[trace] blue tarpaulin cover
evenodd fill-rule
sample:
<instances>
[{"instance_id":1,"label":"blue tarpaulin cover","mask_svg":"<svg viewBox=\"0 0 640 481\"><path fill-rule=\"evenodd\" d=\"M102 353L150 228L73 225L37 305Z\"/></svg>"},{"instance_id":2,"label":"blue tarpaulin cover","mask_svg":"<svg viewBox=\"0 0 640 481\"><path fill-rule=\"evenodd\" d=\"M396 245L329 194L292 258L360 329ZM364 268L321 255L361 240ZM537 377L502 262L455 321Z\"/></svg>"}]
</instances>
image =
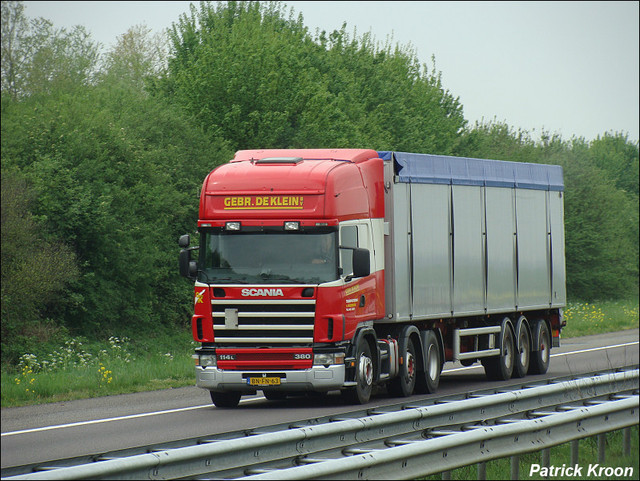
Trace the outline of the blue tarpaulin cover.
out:
<instances>
[{"instance_id":1,"label":"blue tarpaulin cover","mask_svg":"<svg viewBox=\"0 0 640 481\"><path fill-rule=\"evenodd\" d=\"M399 181L405 183L425 183L506 187L515 187L528 189L558 191L564 191L562 167L555 165L524 163L494 160L436 155L386 151L379 151L378 155L384 160L394 160L394 168Z\"/></svg>"}]
</instances>

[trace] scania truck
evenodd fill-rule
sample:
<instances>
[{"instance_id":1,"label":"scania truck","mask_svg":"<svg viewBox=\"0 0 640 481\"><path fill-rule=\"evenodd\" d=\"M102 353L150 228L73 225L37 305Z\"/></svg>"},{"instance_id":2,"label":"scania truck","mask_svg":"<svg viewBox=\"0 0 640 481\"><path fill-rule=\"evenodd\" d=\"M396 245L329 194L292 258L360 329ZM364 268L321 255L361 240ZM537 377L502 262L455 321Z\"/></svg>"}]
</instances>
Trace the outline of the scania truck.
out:
<instances>
[{"instance_id":1,"label":"scania truck","mask_svg":"<svg viewBox=\"0 0 640 481\"><path fill-rule=\"evenodd\" d=\"M237 151L234 159L211 170L201 189L197 228L199 244L191 247L189 233L180 237L180 274L194 281L193 339L200 344L194 353L197 386L208 390L217 407L236 407L242 395L262 392L270 401L298 393L341 391L349 403L368 403L374 386L385 386L391 395L405 396L436 391L444 362L458 362L466 366L480 361L489 380L503 380L548 371L551 347L559 345L566 299L563 210L563 178L560 166L365 149L276 149Z\"/></svg>"}]
</instances>

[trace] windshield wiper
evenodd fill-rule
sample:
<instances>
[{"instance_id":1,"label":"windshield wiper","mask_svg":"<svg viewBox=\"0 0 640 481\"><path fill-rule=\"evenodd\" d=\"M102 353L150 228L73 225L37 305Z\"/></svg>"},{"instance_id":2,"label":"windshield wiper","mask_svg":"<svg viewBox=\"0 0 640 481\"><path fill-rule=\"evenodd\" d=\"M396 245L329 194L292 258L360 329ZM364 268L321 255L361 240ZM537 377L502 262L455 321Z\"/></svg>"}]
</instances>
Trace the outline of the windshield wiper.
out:
<instances>
[{"instance_id":1,"label":"windshield wiper","mask_svg":"<svg viewBox=\"0 0 640 481\"><path fill-rule=\"evenodd\" d=\"M311 279L303 279L293 278L289 276L283 275L266 275L262 274L261 277L263 280L280 281L285 281L286 283L297 284L316 284L320 283L320 279L316 277Z\"/></svg>"},{"instance_id":2,"label":"windshield wiper","mask_svg":"<svg viewBox=\"0 0 640 481\"><path fill-rule=\"evenodd\" d=\"M216 277L210 282L229 282L239 284L249 284L249 282L245 280L241 280L236 278L228 277L223 277L225 278L220 277Z\"/></svg>"}]
</instances>

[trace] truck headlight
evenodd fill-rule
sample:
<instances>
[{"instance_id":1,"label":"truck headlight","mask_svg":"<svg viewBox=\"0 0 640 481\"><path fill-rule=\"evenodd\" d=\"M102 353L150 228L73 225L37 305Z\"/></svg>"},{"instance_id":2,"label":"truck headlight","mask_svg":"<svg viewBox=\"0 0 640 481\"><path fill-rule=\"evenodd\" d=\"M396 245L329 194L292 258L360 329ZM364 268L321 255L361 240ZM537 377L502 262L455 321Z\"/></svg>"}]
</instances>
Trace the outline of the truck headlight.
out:
<instances>
[{"instance_id":1,"label":"truck headlight","mask_svg":"<svg viewBox=\"0 0 640 481\"><path fill-rule=\"evenodd\" d=\"M284 223L284 230L290 231L294 230L295 231L300 229L300 222L294 221L287 221L285 222Z\"/></svg>"},{"instance_id":2,"label":"truck headlight","mask_svg":"<svg viewBox=\"0 0 640 481\"><path fill-rule=\"evenodd\" d=\"M313 364L316 366L326 366L344 363L345 354L340 352L338 353L314 353L314 360Z\"/></svg>"},{"instance_id":3,"label":"truck headlight","mask_svg":"<svg viewBox=\"0 0 640 481\"><path fill-rule=\"evenodd\" d=\"M194 358L196 366L200 366L204 368L209 367L217 367L217 362L216 355L212 354L203 354L199 355L193 355L192 357Z\"/></svg>"}]
</instances>

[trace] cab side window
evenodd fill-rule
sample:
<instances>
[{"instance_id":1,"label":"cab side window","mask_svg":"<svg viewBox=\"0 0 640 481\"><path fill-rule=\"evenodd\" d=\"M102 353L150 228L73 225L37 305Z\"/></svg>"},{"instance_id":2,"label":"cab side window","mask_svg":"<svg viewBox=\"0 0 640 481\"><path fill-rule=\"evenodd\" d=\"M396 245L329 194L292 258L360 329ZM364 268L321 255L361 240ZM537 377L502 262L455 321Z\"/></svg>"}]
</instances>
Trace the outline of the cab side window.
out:
<instances>
[{"instance_id":1,"label":"cab side window","mask_svg":"<svg viewBox=\"0 0 640 481\"><path fill-rule=\"evenodd\" d=\"M357 226L343 226L340 230L340 246L346 248L354 248L358 247L358 230ZM352 256L352 251L348 249L340 249L340 260L343 274L348 275L353 273Z\"/></svg>"}]
</instances>

